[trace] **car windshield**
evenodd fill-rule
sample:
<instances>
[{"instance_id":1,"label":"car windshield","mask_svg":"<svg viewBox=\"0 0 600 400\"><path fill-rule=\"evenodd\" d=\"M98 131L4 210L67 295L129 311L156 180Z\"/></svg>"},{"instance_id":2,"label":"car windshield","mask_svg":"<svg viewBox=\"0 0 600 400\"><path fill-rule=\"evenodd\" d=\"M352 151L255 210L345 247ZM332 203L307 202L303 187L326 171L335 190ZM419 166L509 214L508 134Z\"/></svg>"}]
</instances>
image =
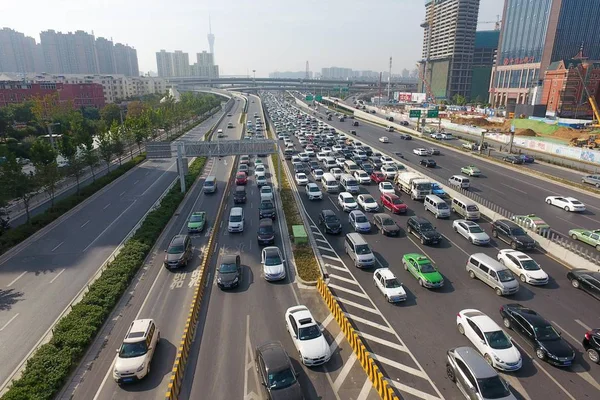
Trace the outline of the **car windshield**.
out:
<instances>
[{"instance_id":1,"label":"car windshield","mask_svg":"<svg viewBox=\"0 0 600 400\"><path fill-rule=\"evenodd\" d=\"M202 222L204 219L204 217L200 215L193 215L190 220L190 222Z\"/></svg>"},{"instance_id":2,"label":"car windshield","mask_svg":"<svg viewBox=\"0 0 600 400\"><path fill-rule=\"evenodd\" d=\"M222 273L232 273L237 271L237 269L236 264L232 263L230 264L221 264L219 268L219 272Z\"/></svg>"},{"instance_id":3,"label":"car windshield","mask_svg":"<svg viewBox=\"0 0 600 400\"><path fill-rule=\"evenodd\" d=\"M318 325L310 325L312 326L305 327L301 327L299 330L298 337L300 341L314 339L320 337L322 334L320 329L319 329Z\"/></svg>"},{"instance_id":4,"label":"car windshield","mask_svg":"<svg viewBox=\"0 0 600 400\"><path fill-rule=\"evenodd\" d=\"M271 390L275 390L282 389L286 388L292 385L297 381L295 375L291 369L285 369L268 374L268 385Z\"/></svg>"},{"instance_id":5,"label":"car windshield","mask_svg":"<svg viewBox=\"0 0 600 400\"><path fill-rule=\"evenodd\" d=\"M427 263L425 264L421 264L420 267L420 271L423 273L432 273L436 271L432 264Z\"/></svg>"},{"instance_id":6,"label":"car windshield","mask_svg":"<svg viewBox=\"0 0 600 400\"><path fill-rule=\"evenodd\" d=\"M146 340L141 341L132 343L123 343L119 352L119 358L132 358L139 357L147 353L148 349L147 347Z\"/></svg>"},{"instance_id":7,"label":"car windshield","mask_svg":"<svg viewBox=\"0 0 600 400\"><path fill-rule=\"evenodd\" d=\"M319 190L320 189L316 186L311 186L310 188L309 186L309 191L314 192L318 192Z\"/></svg>"},{"instance_id":8,"label":"car windshield","mask_svg":"<svg viewBox=\"0 0 600 400\"><path fill-rule=\"evenodd\" d=\"M535 334L538 340L547 340L545 341L559 340L560 336L553 327L553 326L549 324L547 325L539 326L535 326L534 328Z\"/></svg>"},{"instance_id":9,"label":"car windshield","mask_svg":"<svg viewBox=\"0 0 600 400\"><path fill-rule=\"evenodd\" d=\"M448 205L445 203L440 203L436 206L438 206L438 209L448 209Z\"/></svg>"},{"instance_id":10,"label":"car windshield","mask_svg":"<svg viewBox=\"0 0 600 400\"><path fill-rule=\"evenodd\" d=\"M354 203L355 201L353 197L348 197L344 198L344 203Z\"/></svg>"},{"instance_id":11,"label":"car windshield","mask_svg":"<svg viewBox=\"0 0 600 400\"><path fill-rule=\"evenodd\" d=\"M485 335L486 339L490 347L494 349L507 349L513 346L509 339L503 331L499 330L500 331L486 332Z\"/></svg>"},{"instance_id":12,"label":"car windshield","mask_svg":"<svg viewBox=\"0 0 600 400\"><path fill-rule=\"evenodd\" d=\"M336 223L338 222L338 218L336 216L332 215L325 217L325 221L328 223Z\"/></svg>"},{"instance_id":13,"label":"car windshield","mask_svg":"<svg viewBox=\"0 0 600 400\"><path fill-rule=\"evenodd\" d=\"M506 384L502 381L498 375L492 377L480 379L476 379L478 384L482 398L489 399L497 399L504 398L510 395L511 393Z\"/></svg>"},{"instance_id":14,"label":"car windshield","mask_svg":"<svg viewBox=\"0 0 600 400\"><path fill-rule=\"evenodd\" d=\"M514 236L524 236L525 234L524 230L523 230L520 228L514 228L511 230L511 234Z\"/></svg>"},{"instance_id":15,"label":"car windshield","mask_svg":"<svg viewBox=\"0 0 600 400\"><path fill-rule=\"evenodd\" d=\"M240 215L233 215L232 217L231 215L229 221L232 222L241 222L242 220L242 216Z\"/></svg>"},{"instance_id":16,"label":"car windshield","mask_svg":"<svg viewBox=\"0 0 600 400\"><path fill-rule=\"evenodd\" d=\"M431 183L427 182L428 183L422 183L416 184L417 190L420 190L427 191L431 190Z\"/></svg>"},{"instance_id":17,"label":"car windshield","mask_svg":"<svg viewBox=\"0 0 600 400\"><path fill-rule=\"evenodd\" d=\"M424 232L433 231L434 229L432 225L428 223L422 223L420 226L422 232Z\"/></svg>"},{"instance_id":18,"label":"car windshield","mask_svg":"<svg viewBox=\"0 0 600 400\"><path fill-rule=\"evenodd\" d=\"M262 187L261 189L261 193L263 193L267 194L271 193L271 188L269 187Z\"/></svg>"},{"instance_id":19,"label":"car windshield","mask_svg":"<svg viewBox=\"0 0 600 400\"><path fill-rule=\"evenodd\" d=\"M393 187L391 183L387 182L383 182L382 184L382 188L387 190L389 189L393 189Z\"/></svg>"},{"instance_id":20,"label":"car windshield","mask_svg":"<svg viewBox=\"0 0 600 400\"><path fill-rule=\"evenodd\" d=\"M259 234L272 234L273 232L273 228L270 226L262 226L260 227L259 228Z\"/></svg>"},{"instance_id":21,"label":"car windshield","mask_svg":"<svg viewBox=\"0 0 600 400\"><path fill-rule=\"evenodd\" d=\"M370 204L375 203L375 202L374 198L370 197L365 197L364 199L364 203L366 203Z\"/></svg>"},{"instance_id":22,"label":"car windshield","mask_svg":"<svg viewBox=\"0 0 600 400\"><path fill-rule=\"evenodd\" d=\"M398 205L403 204L403 201L399 198L393 198L392 200L392 204Z\"/></svg>"},{"instance_id":23,"label":"car windshield","mask_svg":"<svg viewBox=\"0 0 600 400\"><path fill-rule=\"evenodd\" d=\"M484 232L481 227L477 226L470 226L469 228L469 232L472 233L482 233Z\"/></svg>"},{"instance_id":24,"label":"car windshield","mask_svg":"<svg viewBox=\"0 0 600 400\"><path fill-rule=\"evenodd\" d=\"M261 201L260 208L263 209L269 209L273 208L273 204L269 201L263 201L262 203Z\"/></svg>"},{"instance_id":25,"label":"car windshield","mask_svg":"<svg viewBox=\"0 0 600 400\"><path fill-rule=\"evenodd\" d=\"M175 246L170 246L167 252L169 254L179 254L184 252L184 246L182 245L179 245Z\"/></svg>"},{"instance_id":26,"label":"car windshield","mask_svg":"<svg viewBox=\"0 0 600 400\"><path fill-rule=\"evenodd\" d=\"M371 252L371 251L368 245L364 244L366 245L357 245L355 250L356 254L361 255L370 254Z\"/></svg>"},{"instance_id":27,"label":"car windshield","mask_svg":"<svg viewBox=\"0 0 600 400\"><path fill-rule=\"evenodd\" d=\"M364 223L368 222L368 220L365 215L360 215L356 217L355 221L358 223Z\"/></svg>"},{"instance_id":28,"label":"car windshield","mask_svg":"<svg viewBox=\"0 0 600 400\"><path fill-rule=\"evenodd\" d=\"M273 266L282 264L281 258L280 258L279 254L270 254L265 257L265 265L268 266Z\"/></svg>"},{"instance_id":29,"label":"car windshield","mask_svg":"<svg viewBox=\"0 0 600 400\"><path fill-rule=\"evenodd\" d=\"M540 268L536 261L530 259L528 260L521 260L521 264L524 270L531 271L541 270L540 269Z\"/></svg>"},{"instance_id":30,"label":"car windshield","mask_svg":"<svg viewBox=\"0 0 600 400\"><path fill-rule=\"evenodd\" d=\"M473 205L469 206L467 206L467 211L478 211L478 210L477 206Z\"/></svg>"},{"instance_id":31,"label":"car windshield","mask_svg":"<svg viewBox=\"0 0 600 400\"><path fill-rule=\"evenodd\" d=\"M385 282L385 288L397 288L401 287L401 285L399 281L395 278L391 278L393 279L386 279Z\"/></svg>"},{"instance_id":32,"label":"car windshield","mask_svg":"<svg viewBox=\"0 0 600 400\"><path fill-rule=\"evenodd\" d=\"M391 226L391 225L395 225L395 222L390 218L386 218L382 219L382 225Z\"/></svg>"}]
</instances>

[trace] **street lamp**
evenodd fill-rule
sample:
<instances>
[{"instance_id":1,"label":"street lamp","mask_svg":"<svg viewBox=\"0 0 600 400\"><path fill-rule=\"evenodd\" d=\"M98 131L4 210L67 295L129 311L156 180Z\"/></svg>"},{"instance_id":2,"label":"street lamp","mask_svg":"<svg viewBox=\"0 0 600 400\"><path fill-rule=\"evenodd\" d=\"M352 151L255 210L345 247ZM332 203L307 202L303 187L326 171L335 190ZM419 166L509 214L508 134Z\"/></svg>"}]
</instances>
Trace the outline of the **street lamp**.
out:
<instances>
[{"instance_id":1,"label":"street lamp","mask_svg":"<svg viewBox=\"0 0 600 400\"><path fill-rule=\"evenodd\" d=\"M59 123L49 123L47 125L50 141L50 143L53 149L55 148L54 140L52 130L52 126L58 125L58 126L62 125Z\"/></svg>"},{"instance_id":2,"label":"street lamp","mask_svg":"<svg viewBox=\"0 0 600 400\"><path fill-rule=\"evenodd\" d=\"M253 82L256 87L255 77L255 74L256 70L253 69Z\"/></svg>"}]
</instances>

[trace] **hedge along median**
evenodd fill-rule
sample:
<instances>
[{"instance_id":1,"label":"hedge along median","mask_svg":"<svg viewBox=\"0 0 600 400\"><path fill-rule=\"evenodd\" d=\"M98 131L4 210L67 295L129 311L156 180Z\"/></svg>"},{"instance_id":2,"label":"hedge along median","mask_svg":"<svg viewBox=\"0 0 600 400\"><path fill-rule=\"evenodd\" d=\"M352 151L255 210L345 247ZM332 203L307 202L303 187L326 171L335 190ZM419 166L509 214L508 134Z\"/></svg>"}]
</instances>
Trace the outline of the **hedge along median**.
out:
<instances>
[{"instance_id":1,"label":"hedge along median","mask_svg":"<svg viewBox=\"0 0 600 400\"><path fill-rule=\"evenodd\" d=\"M75 368L114 307L127 288L167 224L184 198L179 185L175 184L163 199L157 209L149 213L140 228L131 239L127 241L120 252L95 282L90 285L88 291L79 303L73 306L70 313L60 320L53 330L53 335L49 342L41 346L28 361L21 377L13 383L9 390L2 396L2 400L37 400L52 399L61 388L71 372ZM189 167L186 177L186 186L188 191L201 173L207 158L196 158Z\"/></svg>"}]
</instances>

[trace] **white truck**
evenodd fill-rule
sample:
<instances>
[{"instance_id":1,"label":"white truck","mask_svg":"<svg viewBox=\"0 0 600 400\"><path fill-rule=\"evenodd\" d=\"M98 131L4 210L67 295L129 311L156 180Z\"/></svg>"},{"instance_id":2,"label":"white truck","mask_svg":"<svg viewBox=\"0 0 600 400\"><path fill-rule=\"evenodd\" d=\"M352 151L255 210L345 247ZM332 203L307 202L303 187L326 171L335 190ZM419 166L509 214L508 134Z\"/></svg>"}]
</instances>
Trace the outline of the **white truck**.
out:
<instances>
[{"instance_id":1,"label":"white truck","mask_svg":"<svg viewBox=\"0 0 600 400\"><path fill-rule=\"evenodd\" d=\"M409 194L413 200L417 199L422 200L428 195L432 193L432 184L431 180L417 173L411 172L403 172L396 175L394 182L401 190Z\"/></svg>"}]
</instances>

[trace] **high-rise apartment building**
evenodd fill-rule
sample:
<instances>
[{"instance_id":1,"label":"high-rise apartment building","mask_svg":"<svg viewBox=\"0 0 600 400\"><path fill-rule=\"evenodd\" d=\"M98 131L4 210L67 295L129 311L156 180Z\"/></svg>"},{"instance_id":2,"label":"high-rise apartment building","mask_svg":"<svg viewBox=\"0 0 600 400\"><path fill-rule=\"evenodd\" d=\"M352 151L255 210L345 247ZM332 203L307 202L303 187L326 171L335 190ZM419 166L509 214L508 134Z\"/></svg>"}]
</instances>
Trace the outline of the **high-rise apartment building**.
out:
<instances>
[{"instance_id":1,"label":"high-rise apartment building","mask_svg":"<svg viewBox=\"0 0 600 400\"><path fill-rule=\"evenodd\" d=\"M173 77L173 62L172 53L168 52L164 50L159 50L161 51L156 53L157 67L157 72L159 77Z\"/></svg>"},{"instance_id":2,"label":"high-rise apartment building","mask_svg":"<svg viewBox=\"0 0 600 400\"><path fill-rule=\"evenodd\" d=\"M39 63L39 55L35 53L39 50L36 46L35 39L28 37L21 33L8 28L4 28L0 30L0 72L14 72L18 73L33 72L36 70L36 62Z\"/></svg>"},{"instance_id":3,"label":"high-rise apartment building","mask_svg":"<svg viewBox=\"0 0 600 400\"><path fill-rule=\"evenodd\" d=\"M46 65L46 70L55 73L99 73L99 64L95 46L95 40L94 36L82 31L70 32L66 34L52 30L41 32L40 37Z\"/></svg>"},{"instance_id":4,"label":"high-rise apartment building","mask_svg":"<svg viewBox=\"0 0 600 400\"><path fill-rule=\"evenodd\" d=\"M96 50L98 58L99 64L99 73L104 74L110 74L116 72L115 56L114 47L113 41L100 37L96 38Z\"/></svg>"},{"instance_id":5,"label":"high-rise apartment building","mask_svg":"<svg viewBox=\"0 0 600 400\"><path fill-rule=\"evenodd\" d=\"M422 60L420 64L420 72L428 84L419 83L419 89L426 92L429 86L432 94L438 99L450 99L457 94L469 98L471 90L472 65L480 0L425 0L426 13L425 20L421 25L424 29Z\"/></svg>"},{"instance_id":6,"label":"high-rise apartment building","mask_svg":"<svg viewBox=\"0 0 600 400\"><path fill-rule=\"evenodd\" d=\"M181 77L192 76L212 78L219 78L219 72L218 65L214 64L214 55L205 51L196 54L196 63L190 66L188 53L184 53L181 51L169 52L162 50L156 53L158 76L163 77Z\"/></svg>"},{"instance_id":7,"label":"high-rise apartment building","mask_svg":"<svg viewBox=\"0 0 600 400\"><path fill-rule=\"evenodd\" d=\"M597 24L597 19L600 14L600 0L505 0L504 6L498 55L489 90L490 103L494 106L504 106L510 111L518 104L537 104L541 101L542 83L545 72L552 63L573 58L582 45L587 57L593 60L600 60L600 31Z\"/></svg>"},{"instance_id":8,"label":"high-rise apartment building","mask_svg":"<svg viewBox=\"0 0 600 400\"><path fill-rule=\"evenodd\" d=\"M139 76L139 71L137 55L137 51L133 48L129 46L118 43L114 45L115 71L116 74L122 74L126 76Z\"/></svg>"},{"instance_id":9,"label":"high-rise apartment building","mask_svg":"<svg viewBox=\"0 0 600 400\"><path fill-rule=\"evenodd\" d=\"M190 75L189 66L190 68L189 59L189 54L185 53L180 50L176 50L172 55L173 61L173 71L174 77L185 77Z\"/></svg>"}]
</instances>

